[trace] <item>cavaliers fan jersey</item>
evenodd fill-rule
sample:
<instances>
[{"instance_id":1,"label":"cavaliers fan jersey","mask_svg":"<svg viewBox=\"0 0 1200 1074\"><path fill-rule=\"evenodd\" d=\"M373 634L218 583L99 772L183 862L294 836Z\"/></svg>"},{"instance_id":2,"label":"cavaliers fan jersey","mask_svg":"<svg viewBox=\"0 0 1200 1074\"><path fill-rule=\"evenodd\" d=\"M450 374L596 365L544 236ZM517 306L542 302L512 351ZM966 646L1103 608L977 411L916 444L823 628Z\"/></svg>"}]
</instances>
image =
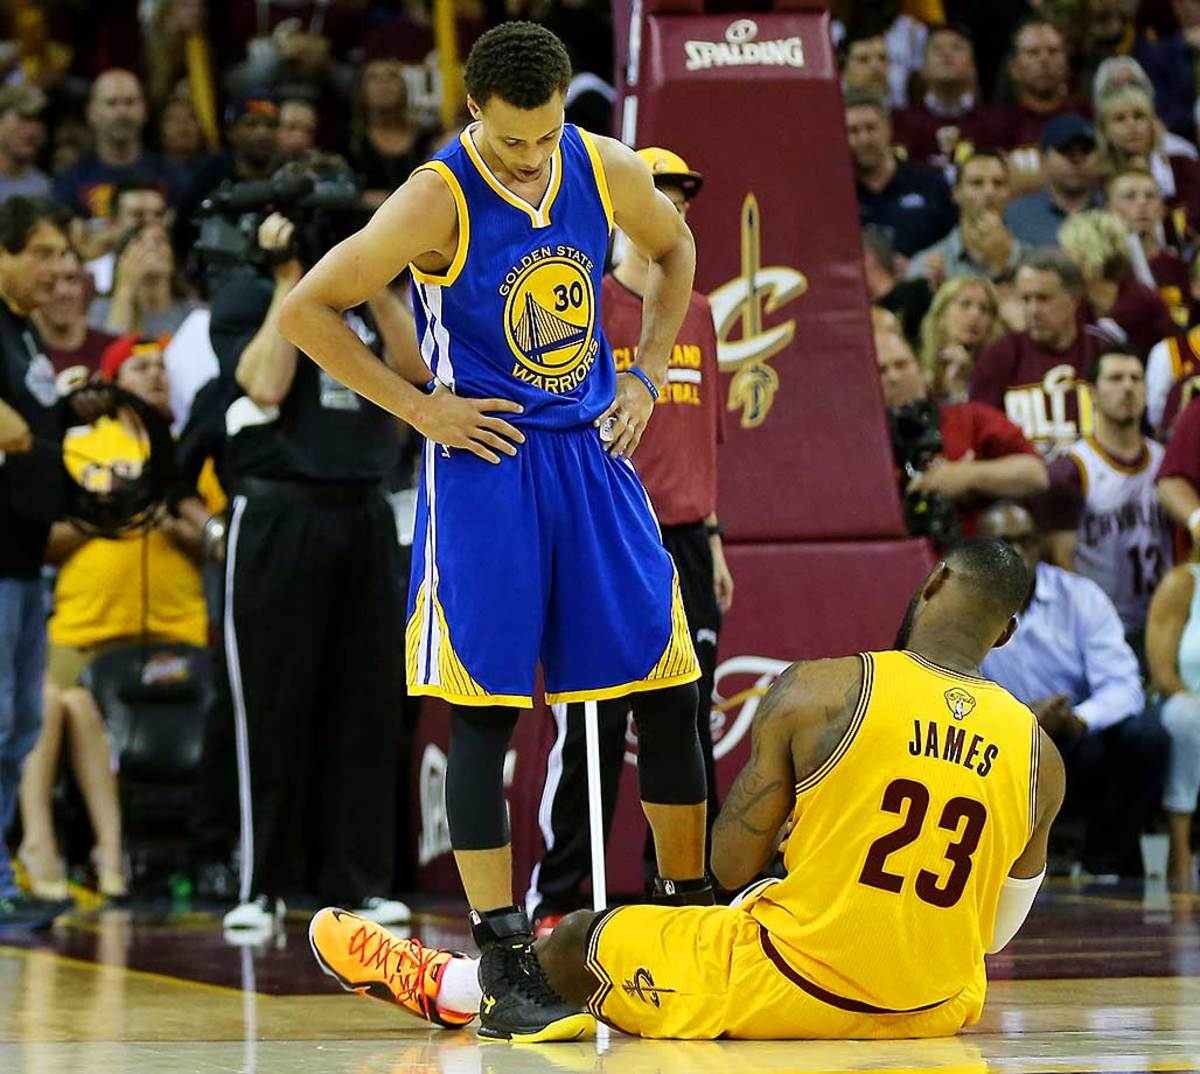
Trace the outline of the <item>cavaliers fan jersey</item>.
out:
<instances>
[{"instance_id":1,"label":"cavaliers fan jersey","mask_svg":"<svg viewBox=\"0 0 1200 1074\"><path fill-rule=\"evenodd\" d=\"M1166 305L1174 323L1181 330L1186 330L1191 319L1189 266L1185 260L1169 250L1162 249L1153 257L1148 259L1148 266L1159 294Z\"/></svg>"},{"instance_id":2,"label":"cavaliers fan jersey","mask_svg":"<svg viewBox=\"0 0 1200 1074\"><path fill-rule=\"evenodd\" d=\"M1041 170L1040 141L1046 126L1059 115L1071 113L1090 115L1090 108L1085 101L1069 99L1058 104L1050 111L1036 111L1021 104L995 107L990 111L988 133L991 146L1007 150L1012 170L1027 176L1036 176Z\"/></svg>"},{"instance_id":3,"label":"cavaliers fan jersey","mask_svg":"<svg viewBox=\"0 0 1200 1074\"><path fill-rule=\"evenodd\" d=\"M661 525L682 525L701 521L717 508L717 445L723 434L716 340L711 307L706 297L694 291L669 360L666 383L633 459ZM611 344L617 373L627 369L636 361L642 325L642 299L608 274L602 284L603 333Z\"/></svg>"},{"instance_id":4,"label":"cavaliers fan jersey","mask_svg":"<svg viewBox=\"0 0 1200 1074\"><path fill-rule=\"evenodd\" d=\"M971 401L983 403L1004 411L1046 459L1058 457L1083 434L1091 431L1090 396L1086 382L1088 366L1095 348L1093 340L1081 328L1071 346L1064 352L1053 352L1036 343L1024 333L1012 333L997 340L983 351L976 364L971 381L969 395Z\"/></svg>"},{"instance_id":5,"label":"cavaliers fan jersey","mask_svg":"<svg viewBox=\"0 0 1200 1074\"><path fill-rule=\"evenodd\" d=\"M601 328L598 302L612 221L612 209L603 167L589 134L568 123L549 163L549 186L536 208L507 189L491 172L467 130L420 169L435 171L451 189L458 215L458 246L452 263L443 273L431 274L413 268L413 307L422 355L438 381L467 398L503 398L520 403L525 411L505 418L525 429L570 429L589 424L607 409L615 395L615 374L610 351Z\"/></svg>"},{"instance_id":6,"label":"cavaliers fan jersey","mask_svg":"<svg viewBox=\"0 0 1200 1074\"><path fill-rule=\"evenodd\" d=\"M978 990L980 1006L986 986L984 954L992 939L1000 889L1031 835L1036 817L1038 723L1031 710L993 682L939 668L910 652L862 653L863 689L850 729L829 760L798 786L793 828L783 852L788 877L766 889L750 910L784 958L802 975L837 996L890 1011L913 1011L951 999L970 987Z\"/></svg>"},{"instance_id":7,"label":"cavaliers fan jersey","mask_svg":"<svg viewBox=\"0 0 1200 1074\"><path fill-rule=\"evenodd\" d=\"M1170 524L1158 501L1154 484L1165 449L1159 444L1146 438L1140 457L1130 463L1113 457L1090 436L1072 447L1068 455L1078 470L1082 505L1078 520L1075 568L1078 573L1095 581L1113 602L1127 631L1144 628L1152 595L1172 561Z\"/></svg>"},{"instance_id":8,"label":"cavaliers fan jersey","mask_svg":"<svg viewBox=\"0 0 1200 1074\"><path fill-rule=\"evenodd\" d=\"M1197 375L1200 371L1200 327L1195 327L1185 335L1172 336L1158 343L1150 353L1146 369L1147 403L1147 415L1152 426L1164 439L1168 437L1179 414L1195 394Z\"/></svg>"}]
</instances>

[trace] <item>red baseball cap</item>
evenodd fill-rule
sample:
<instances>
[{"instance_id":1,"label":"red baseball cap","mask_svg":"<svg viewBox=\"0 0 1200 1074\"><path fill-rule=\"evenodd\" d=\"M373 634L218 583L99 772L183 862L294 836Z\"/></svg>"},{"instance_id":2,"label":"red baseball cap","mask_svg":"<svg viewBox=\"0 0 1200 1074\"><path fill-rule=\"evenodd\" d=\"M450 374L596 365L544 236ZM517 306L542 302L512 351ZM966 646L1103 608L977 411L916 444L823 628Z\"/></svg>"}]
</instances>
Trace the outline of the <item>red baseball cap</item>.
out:
<instances>
[{"instance_id":1,"label":"red baseball cap","mask_svg":"<svg viewBox=\"0 0 1200 1074\"><path fill-rule=\"evenodd\" d=\"M110 383L114 382L121 366L132 357L148 354L163 354L169 337L165 336L155 338L143 337L132 333L119 337L103 351L99 372L100 380Z\"/></svg>"}]
</instances>

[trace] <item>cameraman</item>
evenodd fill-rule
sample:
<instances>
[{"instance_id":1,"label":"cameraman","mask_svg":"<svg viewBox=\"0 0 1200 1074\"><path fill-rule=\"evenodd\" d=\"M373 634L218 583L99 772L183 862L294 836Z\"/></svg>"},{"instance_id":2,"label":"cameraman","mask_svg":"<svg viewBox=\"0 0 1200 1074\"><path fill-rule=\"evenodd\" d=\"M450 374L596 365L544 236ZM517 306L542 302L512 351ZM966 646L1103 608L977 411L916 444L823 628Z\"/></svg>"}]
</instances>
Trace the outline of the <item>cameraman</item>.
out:
<instances>
[{"instance_id":1,"label":"cameraman","mask_svg":"<svg viewBox=\"0 0 1200 1074\"><path fill-rule=\"evenodd\" d=\"M940 546L955 534L920 526L920 520L939 517L938 504L953 504L963 536L972 535L978 515L991 499L1032 497L1049 489L1049 475L1035 448L1012 422L997 410L978 403L965 403L940 406L932 400L912 349L898 332L885 331L874 334L885 404L891 418L897 463L904 471L906 522L914 535L930 536Z\"/></svg>"},{"instance_id":2,"label":"cameraman","mask_svg":"<svg viewBox=\"0 0 1200 1074\"><path fill-rule=\"evenodd\" d=\"M305 207L300 198L286 215L273 211L257 229L258 245L272 263L272 279L235 274L214 297L211 336L223 376L243 391L226 409L226 471L234 494L227 538L224 617L226 654L237 731L242 853L239 906L225 917L226 928L270 930L282 915L281 896L308 892L386 924L408 919L408 907L385 898L393 872L394 781L403 653L395 641L403 616L396 525L381 484L398 458L399 431L394 418L327 376L276 331L280 307L305 270L339 239L337 212ZM387 288L361 307L344 312L345 321L379 358L418 383L431 379L418 354L412 318ZM276 172L277 189L295 188L297 178L347 184L356 205L360 195L339 159L313 154Z\"/></svg>"}]
</instances>

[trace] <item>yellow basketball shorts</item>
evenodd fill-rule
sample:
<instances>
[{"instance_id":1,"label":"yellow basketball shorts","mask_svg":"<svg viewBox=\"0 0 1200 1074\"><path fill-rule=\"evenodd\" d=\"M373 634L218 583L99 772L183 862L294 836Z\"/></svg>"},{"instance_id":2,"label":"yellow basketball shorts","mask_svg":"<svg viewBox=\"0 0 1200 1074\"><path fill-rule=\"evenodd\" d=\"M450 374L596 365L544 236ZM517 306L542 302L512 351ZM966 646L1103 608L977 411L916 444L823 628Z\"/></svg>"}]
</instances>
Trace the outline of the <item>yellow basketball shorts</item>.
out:
<instances>
[{"instance_id":1,"label":"yellow basketball shorts","mask_svg":"<svg viewBox=\"0 0 1200 1074\"><path fill-rule=\"evenodd\" d=\"M587 966L600 982L587 1007L596 1017L625 1032L649 1038L706 1039L845 1039L920 1038L950 1036L977 1019L983 997L973 988L932 1009L911 1013L865 1013L836 1006L806 991L780 957L758 922L740 907L669 907L634 905L608 911L594 921L586 948Z\"/></svg>"}]
</instances>

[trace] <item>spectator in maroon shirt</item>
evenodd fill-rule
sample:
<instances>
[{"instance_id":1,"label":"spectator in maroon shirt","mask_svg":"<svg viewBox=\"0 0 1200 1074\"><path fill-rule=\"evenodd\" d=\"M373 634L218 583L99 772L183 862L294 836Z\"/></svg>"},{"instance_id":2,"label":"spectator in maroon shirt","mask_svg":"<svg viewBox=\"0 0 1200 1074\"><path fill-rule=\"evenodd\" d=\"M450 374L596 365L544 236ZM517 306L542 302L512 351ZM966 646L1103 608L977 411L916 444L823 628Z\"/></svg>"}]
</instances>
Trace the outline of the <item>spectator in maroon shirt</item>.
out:
<instances>
[{"instance_id":1,"label":"spectator in maroon shirt","mask_svg":"<svg viewBox=\"0 0 1200 1074\"><path fill-rule=\"evenodd\" d=\"M1165 129L1155 112L1152 98L1139 86L1127 85L1111 91L1101 100L1096 118L1097 145L1110 171L1116 171L1133 161L1144 161L1159 186L1169 209L1181 208L1185 216L1185 230L1192 230L1200 220L1200 162L1187 156L1168 153L1164 146Z\"/></svg>"},{"instance_id":2,"label":"spectator in maroon shirt","mask_svg":"<svg viewBox=\"0 0 1200 1074\"><path fill-rule=\"evenodd\" d=\"M1060 242L1065 252L1075 260L1083 275L1085 296L1080 312L1087 323L1100 326L1110 336L1124 343L1143 360L1157 342L1175 333L1176 326L1160 295L1134 277L1130 260L1132 235L1120 216L1109 210L1090 210L1071 216L1060 228Z\"/></svg>"},{"instance_id":3,"label":"spectator in maroon shirt","mask_svg":"<svg viewBox=\"0 0 1200 1074\"><path fill-rule=\"evenodd\" d=\"M46 352L57 374L60 392L69 391L79 387L98 373L103 352L117 337L113 334L88 326L87 313L90 302L89 281L76 252L71 250L64 256L56 274L51 299L33 314L33 319L46 345Z\"/></svg>"},{"instance_id":4,"label":"spectator in maroon shirt","mask_svg":"<svg viewBox=\"0 0 1200 1074\"><path fill-rule=\"evenodd\" d=\"M995 499L1034 497L1049 488L1048 472L1035 449L1017 427L996 409L982 404L971 402L938 406L942 451L936 463L908 483L907 491L939 495L957 506L965 537L972 535L979 512ZM889 410L929 399L929 390L914 353L902 336L888 331L875 334L875 344L885 403Z\"/></svg>"},{"instance_id":5,"label":"spectator in maroon shirt","mask_svg":"<svg viewBox=\"0 0 1200 1074\"><path fill-rule=\"evenodd\" d=\"M1062 33L1055 25L1041 17L1031 17L1019 26L1013 37L1013 52L1009 68L1016 104L1009 106L999 106L993 111L992 128L993 144L1010 152L1014 173L1014 192L1020 194L1036 189L1042 182L1039 146L1044 128L1056 116L1068 113L1088 114L1088 103L1072 98L1070 90L1070 67L1066 43Z\"/></svg>"},{"instance_id":6,"label":"spectator in maroon shirt","mask_svg":"<svg viewBox=\"0 0 1200 1074\"><path fill-rule=\"evenodd\" d=\"M1075 262L1060 250L1040 249L1025 255L1016 277L1017 292L1025 318L1026 330L1005 335L983 351L976 364L970 387L970 400L1002 409L1048 460L1062 453L1087 430L1080 428L1079 388L1085 381L1098 341L1084 333L1078 310L1083 296L1083 278Z\"/></svg>"},{"instance_id":7,"label":"spectator in maroon shirt","mask_svg":"<svg viewBox=\"0 0 1200 1074\"><path fill-rule=\"evenodd\" d=\"M1109 180L1107 190L1109 207L1121 217L1130 231L1139 241L1145 269L1166 304L1175 324L1181 328L1187 328L1191 321L1191 292L1188 264L1180 255L1165 245L1163 239L1166 208L1157 183L1148 169L1136 162L1114 174ZM1143 274L1135 263L1135 271L1141 279Z\"/></svg>"},{"instance_id":8,"label":"spectator in maroon shirt","mask_svg":"<svg viewBox=\"0 0 1200 1074\"><path fill-rule=\"evenodd\" d=\"M924 98L909 107L897 110L893 116L894 132L897 142L905 147L909 159L931 163L944 168L969 155L976 146L987 141L985 122L989 111L980 101L974 50L968 31L954 24L931 29L925 45L921 80L925 90Z\"/></svg>"},{"instance_id":9,"label":"spectator in maroon shirt","mask_svg":"<svg viewBox=\"0 0 1200 1074\"><path fill-rule=\"evenodd\" d=\"M1182 410L1187 406L1200 384L1200 319L1186 333L1179 332L1161 341L1152 348L1146 366L1147 414L1151 427L1159 439L1169 441L1173 434L1173 427ZM1195 254L1190 267L1188 285L1193 311L1200 309L1200 254Z\"/></svg>"},{"instance_id":10,"label":"spectator in maroon shirt","mask_svg":"<svg viewBox=\"0 0 1200 1074\"><path fill-rule=\"evenodd\" d=\"M1157 489L1160 502L1173 521L1179 528L1178 560L1188 559L1192 549L1200 544L1200 399L1194 399L1181 410L1158 473Z\"/></svg>"}]
</instances>

